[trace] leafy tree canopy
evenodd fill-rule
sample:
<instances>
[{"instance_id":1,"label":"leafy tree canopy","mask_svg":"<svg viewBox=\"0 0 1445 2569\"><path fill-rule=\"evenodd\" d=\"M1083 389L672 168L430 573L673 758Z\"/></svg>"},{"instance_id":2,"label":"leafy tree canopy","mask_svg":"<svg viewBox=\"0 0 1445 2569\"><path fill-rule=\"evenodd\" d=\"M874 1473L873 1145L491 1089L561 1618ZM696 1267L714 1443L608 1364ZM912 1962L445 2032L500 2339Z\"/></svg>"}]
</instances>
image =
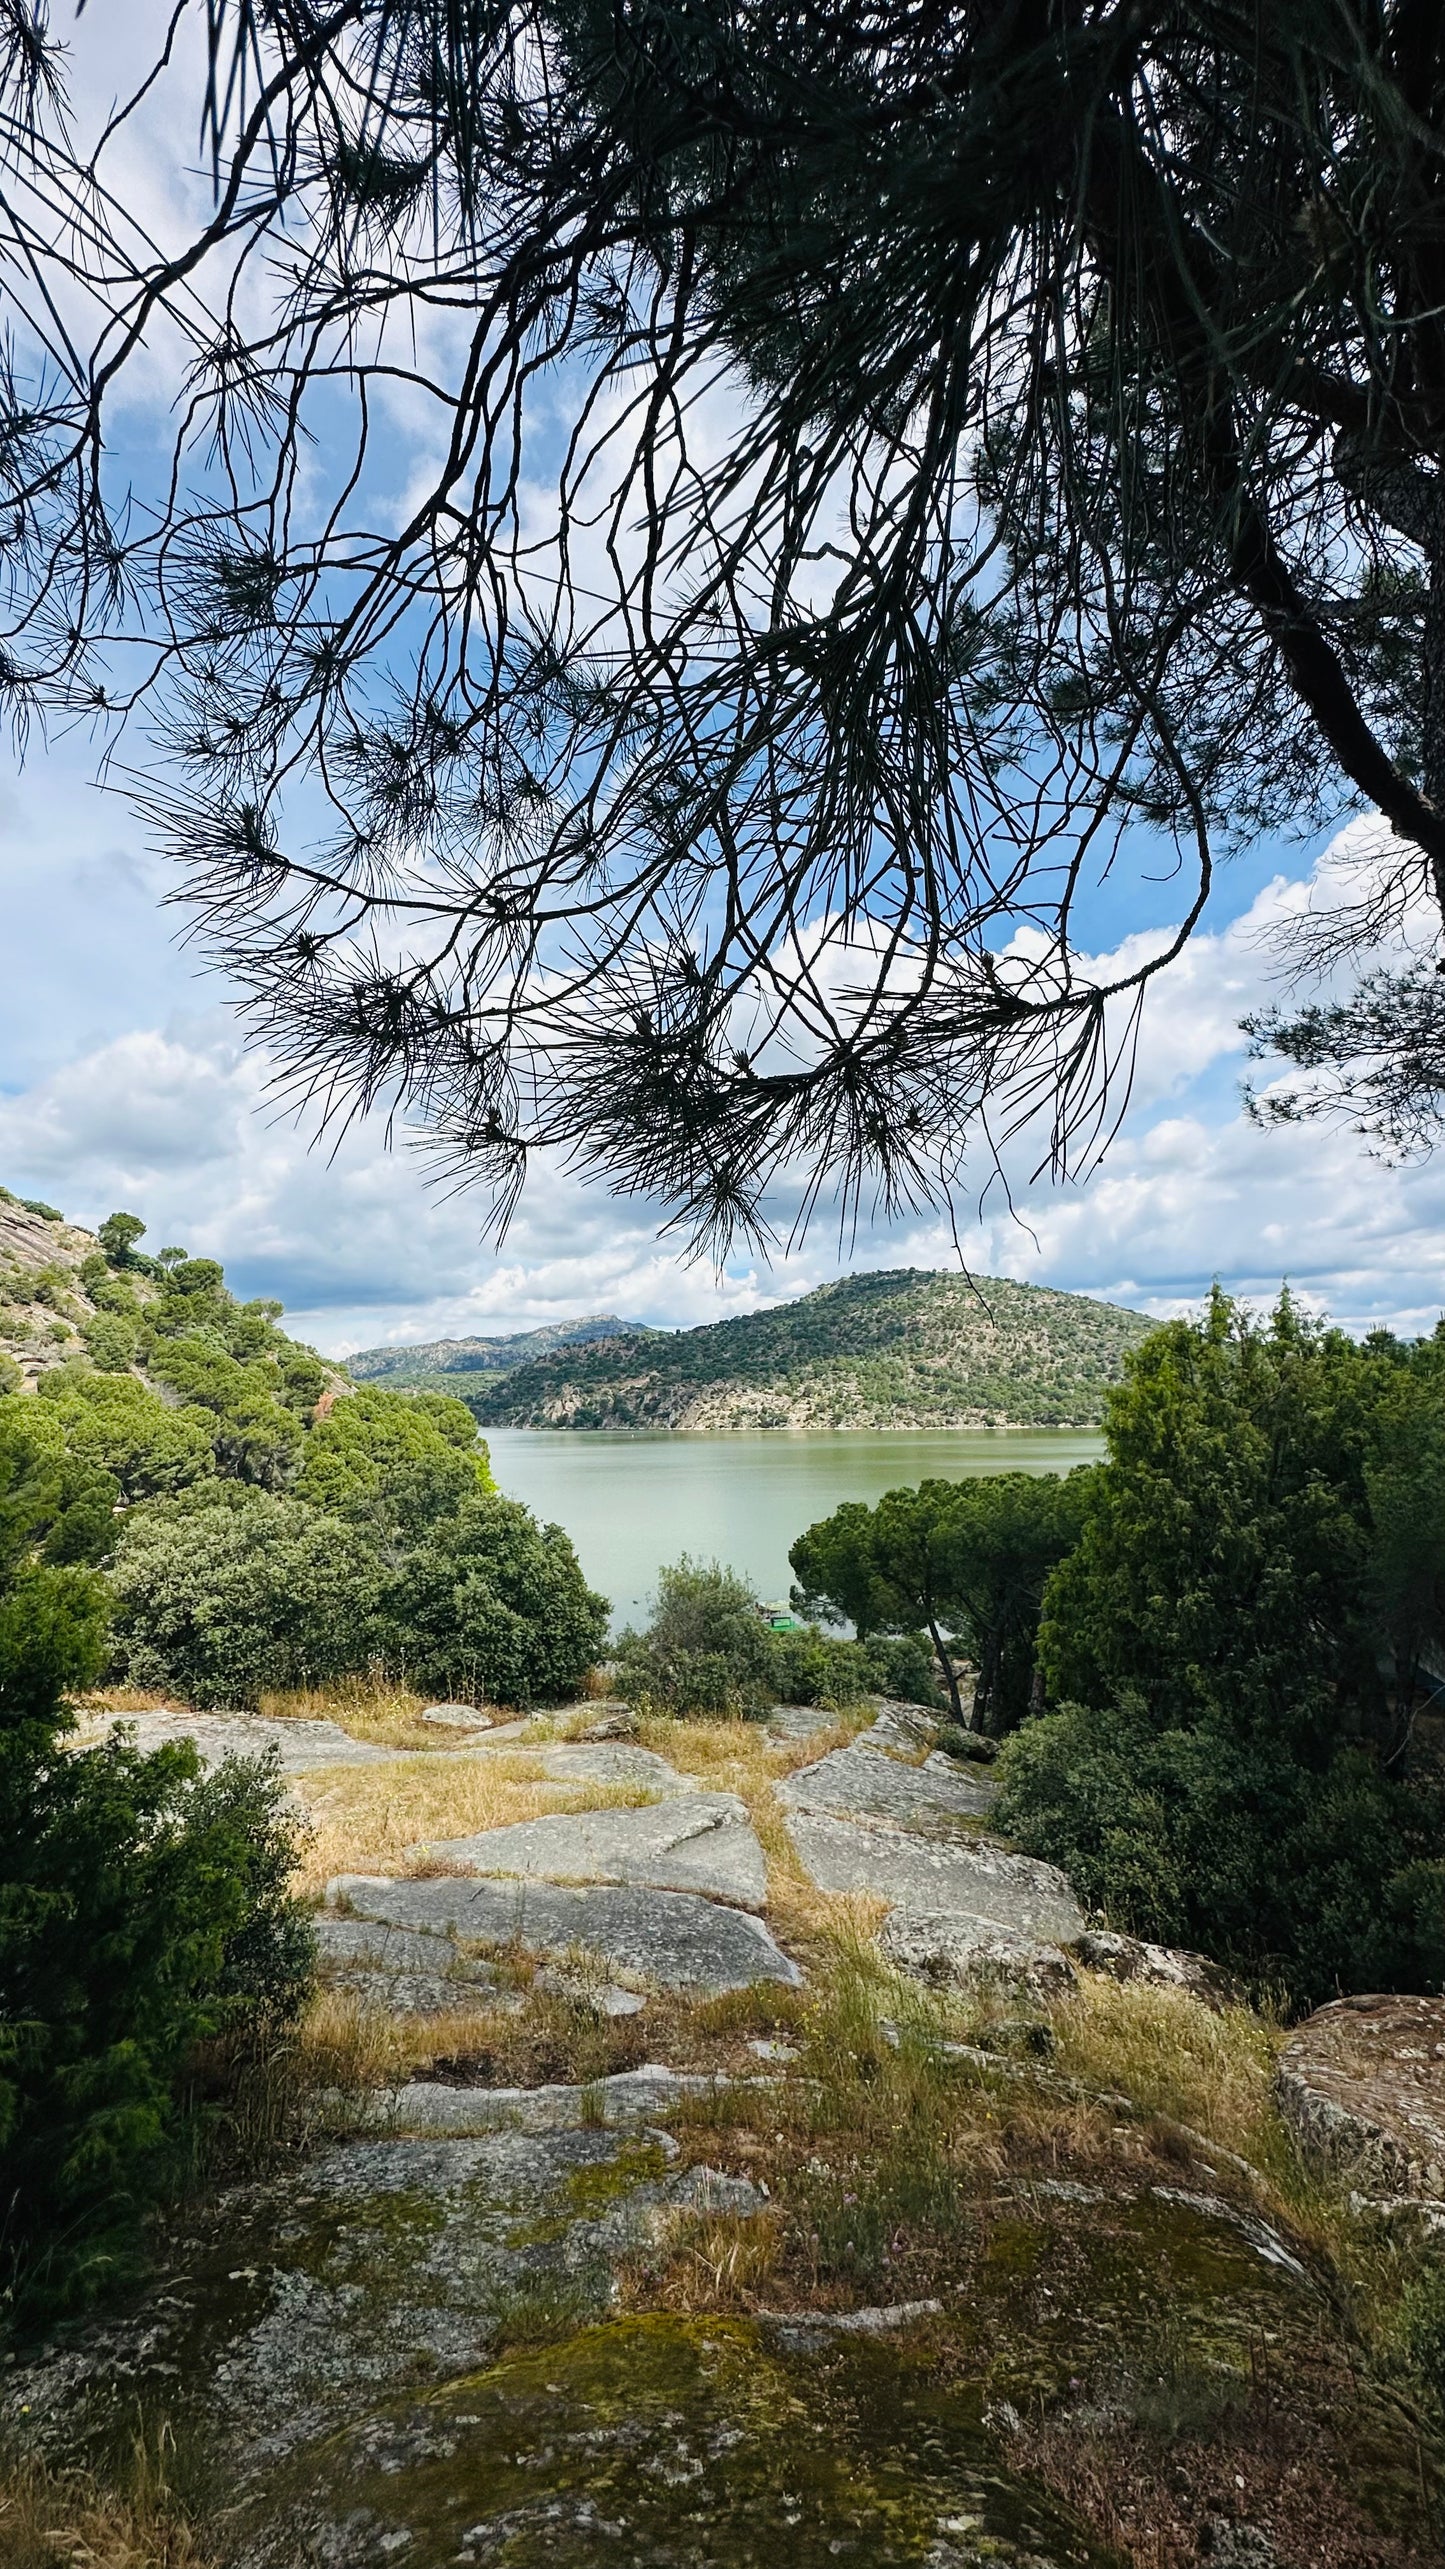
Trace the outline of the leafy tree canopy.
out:
<instances>
[{"instance_id":1,"label":"leafy tree canopy","mask_svg":"<svg viewBox=\"0 0 1445 2569\"><path fill-rule=\"evenodd\" d=\"M463 1403L444 1394L403 1394L365 1385L337 1402L310 1432L295 1494L309 1503L370 1527L377 1539L392 1545L414 1541L441 1518L453 1515L468 1495L494 1492L485 1446L478 1441L475 1419Z\"/></svg>"},{"instance_id":2,"label":"leafy tree canopy","mask_svg":"<svg viewBox=\"0 0 1445 2569\"><path fill-rule=\"evenodd\" d=\"M293 1498L222 1483L190 1498L133 1512L125 1522L112 1570L116 1643L126 1675L135 1683L179 1691L200 1706L253 1705L263 1690L320 1684L365 1665L377 1646L376 1619L382 1572L373 1547L362 1533Z\"/></svg>"},{"instance_id":3,"label":"leafy tree canopy","mask_svg":"<svg viewBox=\"0 0 1445 2569\"><path fill-rule=\"evenodd\" d=\"M808 1530L790 1549L801 1604L853 1622L858 1632L928 1630L948 1687L956 1720L964 1716L947 1635L960 1637L979 1665L971 1721L984 1730L1006 1729L1028 1710L1035 1691L1035 1638L1046 1577L1078 1538L1093 1476L1085 1469L1067 1477L1006 1473L955 1483L936 1481L886 1494L874 1507L851 1501Z\"/></svg>"},{"instance_id":4,"label":"leafy tree canopy","mask_svg":"<svg viewBox=\"0 0 1445 2569\"><path fill-rule=\"evenodd\" d=\"M171 1409L133 1375L90 1374L63 1366L42 1379L39 1396L61 1421L67 1447L79 1460L114 1474L127 1501L169 1495L214 1471L214 1424L207 1411L189 1408Z\"/></svg>"},{"instance_id":5,"label":"leafy tree canopy","mask_svg":"<svg viewBox=\"0 0 1445 2569\"><path fill-rule=\"evenodd\" d=\"M381 1606L381 1627L391 1654L420 1683L517 1707L575 1696L590 1665L601 1656L606 1638L608 1601L587 1587L570 1541L559 1525L540 1525L527 1508L477 1484L452 1513L433 1522L387 1583Z\"/></svg>"},{"instance_id":6,"label":"leafy tree canopy","mask_svg":"<svg viewBox=\"0 0 1445 2569\"><path fill-rule=\"evenodd\" d=\"M159 742L147 807L298 1088L330 1112L403 1099L506 1208L533 1148L549 1140L667 1198L714 1237L754 1222L771 1171L810 1163L891 1203L947 1192L982 1104L1002 1126L1046 1103L1059 1157L1095 1137L1141 993L1202 916L1222 847L1368 803L1392 833L1377 875L1321 931L1332 950L1368 952L1414 902L1445 904L1445 533L1437 237L1445 35L1417 0L1141 11L1107 0L1037 11L602 1L210 0L191 0L102 135L81 130L41 16L9 0L7 48L6 690L18 721L47 703L110 725L145 699ZM1159 872L1159 836L1180 867L1178 932L1104 988L1086 960L1087 889L1103 870ZM159 247L129 214L116 159L203 130L214 202ZM132 508L111 419L164 348L176 350L174 467ZM397 391L436 424L403 513L367 440ZM1439 1015L1420 1005L1386 1067L1429 1102L1440 1091Z\"/></svg>"}]
</instances>

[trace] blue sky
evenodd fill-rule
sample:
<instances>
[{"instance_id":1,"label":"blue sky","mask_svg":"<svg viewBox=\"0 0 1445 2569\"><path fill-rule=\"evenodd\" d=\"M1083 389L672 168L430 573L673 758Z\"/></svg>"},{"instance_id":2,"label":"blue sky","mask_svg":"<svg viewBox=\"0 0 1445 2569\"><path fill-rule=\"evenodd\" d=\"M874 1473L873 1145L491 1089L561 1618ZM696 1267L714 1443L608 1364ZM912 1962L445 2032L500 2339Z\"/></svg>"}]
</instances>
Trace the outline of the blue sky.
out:
<instances>
[{"instance_id":1,"label":"blue sky","mask_svg":"<svg viewBox=\"0 0 1445 2569\"><path fill-rule=\"evenodd\" d=\"M166 882L125 803L88 782L86 752L77 745L39 747L0 784L0 902L8 936L0 1042L0 1180L90 1223L122 1204L146 1218L153 1242L220 1256L242 1291L278 1294L303 1332L330 1350L457 1332L494 1333L588 1310L681 1326L790 1296L851 1267L950 1264L953 1246L937 1221L864 1229L847 1251L822 1221L799 1252L770 1266L744 1258L722 1275L683 1260L659 1231L659 1213L542 1168L501 1251L481 1244L479 1206L437 1194L403 1137L388 1151L379 1125L361 1130L331 1160L265 1102L265 1063L245 1053L223 989L178 943L179 915L161 908ZM1133 1106L1103 1168L1079 1188L1015 1182L1015 1212L996 1201L962 1229L964 1251L975 1269L1076 1288L1163 1313L1196 1303L1214 1273L1255 1298L1270 1294L1286 1272L1309 1297L1355 1326L1377 1319L1430 1328L1445 1301L1445 1163L1384 1169L1348 1136L1317 1130L1262 1134L1245 1121L1238 1094L1244 1051L1236 1019L1273 986L1260 930L1310 873L1311 850L1273 848L1226 872L1208 931L1150 999Z\"/></svg>"},{"instance_id":2,"label":"blue sky","mask_svg":"<svg viewBox=\"0 0 1445 2569\"><path fill-rule=\"evenodd\" d=\"M7 942L0 991L0 1180L90 1223L123 1204L147 1220L152 1241L221 1256L240 1290L278 1294L301 1330L329 1350L457 1332L496 1332L595 1310L679 1326L792 1295L852 1267L950 1264L954 1243L937 1220L864 1228L845 1245L822 1219L802 1248L770 1266L744 1257L722 1273L684 1261L660 1230L659 1208L619 1200L544 1166L500 1252L480 1243L481 1207L434 1191L404 1134L389 1151L379 1124L351 1136L332 1160L266 1105L265 1064L243 1050L224 990L178 943L179 915L162 909L166 881L125 801L94 786L92 744L33 741L25 766L0 769L0 912ZM974 1269L1067 1286L1164 1312L1195 1304L1215 1274L1256 1299L1274 1292L1282 1275L1348 1323L1432 1327L1445 1299L1445 1163L1385 1170L1353 1138L1321 1129L1261 1134L1242 1115L1240 1015L1272 996L1271 959L1260 932L1294 902L1325 851L1316 844L1266 846L1222 869L1204 934L1147 1003L1134 1104L1103 1168L1079 1188L1030 1183L1026 1156L1011 1168L1015 1202L961 1203L963 1251ZM124 12L88 11L73 34L80 105L103 108L120 68L133 66L138 22L160 19L150 0ZM1174 919L1182 889L1135 867L1094 898L1089 929L1102 952ZM136 164L136 200L157 223L199 184L186 155ZM399 490L425 447L396 422L389 464ZM144 399L124 425L140 451L148 431Z\"/></svg>"}]
</instances>

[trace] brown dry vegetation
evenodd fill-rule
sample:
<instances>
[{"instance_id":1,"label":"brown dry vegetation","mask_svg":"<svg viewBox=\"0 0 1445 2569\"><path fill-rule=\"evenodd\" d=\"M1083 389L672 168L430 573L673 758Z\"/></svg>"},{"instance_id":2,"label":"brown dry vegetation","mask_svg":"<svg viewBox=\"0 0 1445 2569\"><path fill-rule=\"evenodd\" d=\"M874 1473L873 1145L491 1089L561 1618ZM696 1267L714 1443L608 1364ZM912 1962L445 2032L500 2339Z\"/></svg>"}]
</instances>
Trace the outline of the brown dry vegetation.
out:
<instances>
[{"instance_id":1,"label":"brown dry vegetation","mask_svg":"<svg viewBox=\"0 0 1445 2569\"><path fill-rule=\"evenodd\" d=\"M561 1812L640 1806L655 1797L640 1788L567 1785L548 1779L537 1757L519 1748L475 1757L451 1751L434 1752L383 1765L315 1769L295 1779L312 1827L298 1877L302 1890L319 1893L330 1878L345 1871L417 1876L446 1870L445 1860L428 1854L431 1843Z\"/></svg>"},{"instance_id":2,"label":"brown dry vegetation","mask_svg":"<svg viewBox=\"0 0 1445 2569\"><path fill-rule=\"evenodd\" d=\"M0 2569L158 2569L209 2569L215 2555L171 2486L164 2449L158 2454L138 2445L112 2480L106 2483L87 2473L53 2471L33 2454L0 2463Z\"/></svg>"},{"instance_id":3,"label":"brown dry vegetation","mask_svg":"<svg viewBox=\"0 0 1445 2569\"><path fill-rule=\"evenodd\" d=\"M423 1724L420 1717L429 1698L373 1669L335 1682L326 1687L264 1692L259 1699L258 1712L271 1719L330 1720L357 1739L389 1747L432 1752L446 1743L436 1728Z\"/></svg>"}]
</instances>

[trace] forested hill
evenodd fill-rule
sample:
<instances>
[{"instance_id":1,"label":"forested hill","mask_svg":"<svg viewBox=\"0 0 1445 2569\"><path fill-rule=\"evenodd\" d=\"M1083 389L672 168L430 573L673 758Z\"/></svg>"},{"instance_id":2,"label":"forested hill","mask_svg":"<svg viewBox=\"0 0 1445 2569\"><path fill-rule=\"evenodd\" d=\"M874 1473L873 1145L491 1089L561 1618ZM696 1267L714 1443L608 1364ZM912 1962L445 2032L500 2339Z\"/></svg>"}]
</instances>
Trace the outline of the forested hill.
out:
<instances>
[{"instance_id":1,"label":"forested hill","mask_svg":"<svg viewBox=\"0 0 1445 2569\"><path fill-rule=\"evenodd\" d=\"M909 1269L843 1279L788 1305L673 1334L650 1333L560 1350L477 1384L448 1379L483 1424L580 1428L889 1428L1019 1424L1092 1426L1101 1418L1105 1391L1121 1374L1123 1357L1154 1325L1137 1312L1050 1288Z\"/></svg>"},{"instance_id":2,"label":"forested hill","mask_svg":"<svg viewBox=\"0 0 1445 2569\"><path fill-rule=\"evenodd\" d=\"M609 1315L594 1315L574 1321L544 1325L530 1331L497 1337L469 1337L361 1350L346 1359L347 1370L355 1380L383 1382L393 1388L443 1388L454 1393L459 1388L449 1377L470 1373L501 1373L583 1343L618 1337L639 1338L654 1335L644 1325Z\"/></svg>"}]
</instances>

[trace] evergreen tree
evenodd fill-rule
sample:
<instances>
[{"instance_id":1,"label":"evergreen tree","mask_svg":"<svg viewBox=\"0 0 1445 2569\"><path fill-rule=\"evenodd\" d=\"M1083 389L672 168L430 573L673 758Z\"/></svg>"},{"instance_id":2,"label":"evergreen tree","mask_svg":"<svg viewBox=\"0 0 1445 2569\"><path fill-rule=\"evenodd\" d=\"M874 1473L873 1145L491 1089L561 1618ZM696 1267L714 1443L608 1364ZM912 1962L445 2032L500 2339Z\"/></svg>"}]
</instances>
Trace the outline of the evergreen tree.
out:
<instances>
[{"instance_id":1,"label":"evergreen tree","mask_svg":"<svg viewBox=\"0 0 1445 2569\"><path fill-rule=\"evenodd\" d=\"M1316 951L1369 954L1413 902L1445 909L1445 407L1437 240L1445 29L1417 0L1300 0L1289 9L1062 0L1031 10L663 0L347 0L204 0L98 138L81 131L41 15L12 0L4 49L11 344L3 393L8 702L109 719L148 695L159 743L145 805L296 1089L329 1114L403 1100L506 1210L536 1145L560 1143L719 1238L755 1222L770 1173L803 1165L890 1205L948 1191L977 1110L1049 1111L1056 1157L1093 1140L1144 987L1188 939L1228 846L1366 804L1390 824L1380 864L1316 929ZM1439 992L1429 973L1365 985L1360 1007L1268 1030L1326 1064L1366 1053L1364 1110L1407 1128L1432 1115L1443 1082ZM202 120L216 195L190 234L152 246L105 185L113 155L193 133ZM1078 948L1090 880L1160 872L1159 833L1181 868L1176 933L1102 983ZM171 345L182 352L172 464L133 507L110 415ZM373 435L400 369L439 426L400 521L377 515ZM94 349L48 318L101 308Z\"/></svg>"},{"instance_id":2,"label":"evergreen tree","mask_svg":"<svg viewBox=\"0 0 1445 2569\"><path fill-rule=\"evenodd\" d=\"M1285 1294L1264 1328L1216 1291L1202 1321L1169 1323L1143 1344L1109 1403L1109 1464L1095 1474L1080 1539L1046 1586L1038 1652L1059 1710L1024 1726L1002 1750L999 1821L1027 1849L1065 1865L1084 1898L1102 1904L1119 1925L1202 1948L1306 2004L1355 1988L1445 1985L1445 1873L1440 1776L1418 1739L1418 1718L1445 1668L1439 1549L1442 1342L1406 1350L1381 1337L1362 1346L1303 1317ZM1420 1513L1410 1514L1410 1477L1425 1465Z\"/></svg>"}]
</instances>

